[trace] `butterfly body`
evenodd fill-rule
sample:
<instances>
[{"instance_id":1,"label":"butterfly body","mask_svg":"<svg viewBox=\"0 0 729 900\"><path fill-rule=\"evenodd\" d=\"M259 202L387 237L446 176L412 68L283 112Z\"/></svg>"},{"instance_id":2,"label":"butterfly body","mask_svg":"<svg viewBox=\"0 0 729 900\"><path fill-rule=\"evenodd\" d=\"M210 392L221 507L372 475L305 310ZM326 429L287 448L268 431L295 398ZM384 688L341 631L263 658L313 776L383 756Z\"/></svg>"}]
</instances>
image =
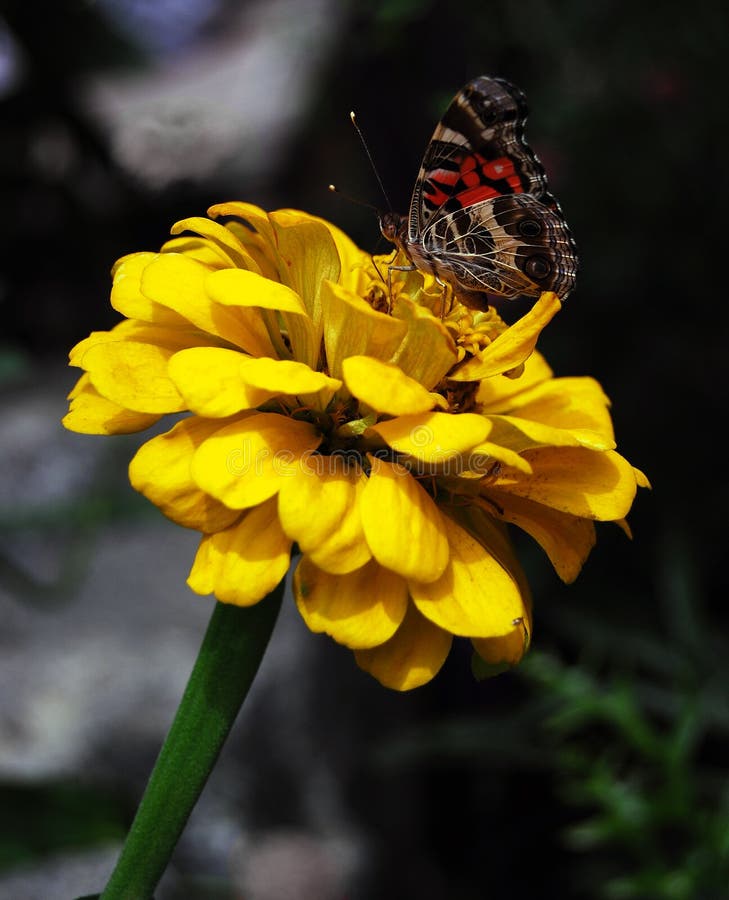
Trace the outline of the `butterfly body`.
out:
<instances>
[{"instance_id":1,"label":"butterfly body","mask_svg":"<svg viewBox=\"0 0 729 900\"><path fill-rule=\"evenodd\" d=\"M521 295L535 296L550 289L564 299L574 287L577 269L576 248L556 199L548 192L545 171L523 137L527 109L523 92L504 80L482 76L471 81L456 95L436 129L423 157L407 217L391 212L380 215L381 233L402 250L414 268L431 273L441 281L450 283L459 295L495 294L509 298Z\"/></svg>"}]
</instances>

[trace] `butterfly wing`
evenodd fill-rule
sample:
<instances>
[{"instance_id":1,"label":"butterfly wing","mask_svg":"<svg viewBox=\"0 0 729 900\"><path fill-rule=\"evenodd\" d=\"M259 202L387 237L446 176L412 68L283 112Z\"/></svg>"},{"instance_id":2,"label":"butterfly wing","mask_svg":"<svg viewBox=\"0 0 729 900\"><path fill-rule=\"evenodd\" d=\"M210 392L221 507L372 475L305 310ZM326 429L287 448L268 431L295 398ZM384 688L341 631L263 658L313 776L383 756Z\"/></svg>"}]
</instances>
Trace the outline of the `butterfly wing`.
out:
<instances>
[{"instance_id":1,"label":"butterfly wing","mask_svg":"<svg viewBox=\"0 0 729 900\"><path fill-rule=\"evenodd\" d=\"M481 76L468 83L454 98L435 130L423 159L410 204L408 230L410 240L417 240L437 214L447 214L483 200L508 194L529 193L549 208L559 210L557 202L548 191L544 169L524 138L524 126L527 114L526 100L522 91L504 79Z\"/></svg>"},{"instance_id":2,"label":"butterfly wing","mask_svg":"<svg viewBox=\"0 0 729 900\"><path fill-rule=\"evenodd\" d=\"M426 229L422 236L421 245L428 259L443 278L451 282L457 290L469 292L491 292L508 298L520 295L537 296L543 291L553 291L564 300L574 286L577 270L577 261L571 236L562 216L529 194L514 193L480 201L437 216Z\"/></svg>"}]
</instances>

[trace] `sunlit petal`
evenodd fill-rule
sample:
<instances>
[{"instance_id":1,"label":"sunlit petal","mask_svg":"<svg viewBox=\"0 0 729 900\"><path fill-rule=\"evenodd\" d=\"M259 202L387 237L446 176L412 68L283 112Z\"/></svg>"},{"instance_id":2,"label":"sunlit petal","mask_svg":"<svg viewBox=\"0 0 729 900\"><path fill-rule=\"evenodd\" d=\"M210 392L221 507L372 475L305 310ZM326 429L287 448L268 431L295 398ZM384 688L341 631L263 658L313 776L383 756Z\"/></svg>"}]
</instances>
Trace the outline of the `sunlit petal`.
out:
<instances>
[{"instance_id":1,"label":"sunlit petal","mask_svg":"<svg viewBox=\"0 0 729 900\"><path fill-rule=\"evenodd\" d=\"M488 637L508 634L512 630L514 620L525 615L525 605L515 577L479 542L446 515L444 521L450 549L449 563L440 579L426 584L412 579L409 583L412 598L419 611L434 624L454 634L472 637Z\"/></svg>"},{"instance_id":2,"label":"sunlit petal","mask_svg":"<svg viewBox=\"0 0 729 900\"><path fill-rule=\"evenodd\" d=\"M452 642L452 635L438 627L421 615L411 603L405 618L393 637L384 644L367 650L359 650L354 653L357 664L385 686L398 691L407 691L426 684L437 674L448 656Z\"/></svg>"},{"instance_id":3,"label":"sunlit petal","mask_svg":"<svg viewBox=\"0 0 729 900\"><path fill-rule=\"evenodd\" d=\"M254 506L276 495L282 482L298 465L302 456L315 450L322 439L312 425L273 413L258 413L220 428L203 442L193 456L191 475L198 486L233 509L242 509Z\"/></svg>"},{"instance_id":4,"label":"sunlit petal","mask_svg":"<svg viewBox=\"0 0 729 900\"><path fill-rule=\"evenodd\" d=\"M293 467L289 475L281 480L279 494L279 514L284 530L319 568L333 574L343 574L359 568L371 558L371 552L365 539L360 510L360 500L367 480L359 466L353 465L341 456L312 455L301 460L300 465Z\"/></svg>"},{"instance_id":5,"label":"sunlit petal","mask_svg":"<svg viewBox=\"0 0 729 900\"><path fill-rule=\"evenodd\" d=\"M226 529L203 537L187 582L191 589L198 594L214 594L221 602L244 606L255 604L274 589L285 575L289 567L291 543L281 529L276 510L276 500L272 499L247 512L239 522Z\"/></svg>"},{"instance_id":6,"label":"sunlit petal","mask_svg":"<svg viewBox=\"0 0 729 900\"><path fill-rule=\"evenodd\" d=\"M318 568L305 556L298 565L294 579L294 590L297 606L308 627L315 632L324 632L340 643L353 649L377 646L390 639L404 618L408 604L407 583L401 577L371 561L361 568L347 574L333 575Z\"/></svg>"},{"instance_id":7,"label":"sunlit petal","mask_svg":"<svg viewBox=\"0 0 729 900\"><path fill-rule=\"evenodd\" d=\"M434 581L441 576L448 562L448 542L442 516L434 502L407 470L400 466L373 457L371 473L360 502L361 515L367 542L375 558L384 566L407 578L417 578L424 582Z\"/></svg>"}]
</instances>

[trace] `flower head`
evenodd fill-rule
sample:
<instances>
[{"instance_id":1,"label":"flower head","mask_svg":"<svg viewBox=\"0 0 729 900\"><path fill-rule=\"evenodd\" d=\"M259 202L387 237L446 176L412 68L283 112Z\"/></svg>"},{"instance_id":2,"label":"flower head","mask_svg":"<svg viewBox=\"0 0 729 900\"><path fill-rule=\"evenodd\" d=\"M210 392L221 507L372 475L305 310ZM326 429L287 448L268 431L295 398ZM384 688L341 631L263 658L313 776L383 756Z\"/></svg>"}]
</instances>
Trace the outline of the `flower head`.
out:
<instances>
[{"instance_id":1,"label":"flower head","mask_svg":"<svg viewBox=\"0 0 729 900\"><path fill-rule=\"evenodd\" d=\"M573 581L595 542L595 521L623 522L644 476L616 452L607 398L593 378L556 378L535 348L540 331L561 307L555 294L544 293L528 314L508 328L495 312L470 310L422 273L392 271L391 295L383 275L389 260L369 257L329 222L293 210L267 213L247 203L228 203L211 208L211 218L189 218L173 226L174 237L157 253L134 253L115 265L111 303L125 319L110 331L93 333L71 351L71 364L84 369L63 424L75 431L102 434L142 431L167 414L178 414L178 422L143 445L130 463L130 482L174 522L202 533L188 582L193 591L237 605L254 605L273 589L289 569L294 544L301 550L293 581L297 607L311 631L324 632L354 651L358 664L388 686L402 691L430 681L446 659L454 637L469 638L480 657L495 667L517 663L531 640L531 605L528 584L508 538L507 522L524 529L542 546L562 579Z\"/></svg>"}]
</instances>

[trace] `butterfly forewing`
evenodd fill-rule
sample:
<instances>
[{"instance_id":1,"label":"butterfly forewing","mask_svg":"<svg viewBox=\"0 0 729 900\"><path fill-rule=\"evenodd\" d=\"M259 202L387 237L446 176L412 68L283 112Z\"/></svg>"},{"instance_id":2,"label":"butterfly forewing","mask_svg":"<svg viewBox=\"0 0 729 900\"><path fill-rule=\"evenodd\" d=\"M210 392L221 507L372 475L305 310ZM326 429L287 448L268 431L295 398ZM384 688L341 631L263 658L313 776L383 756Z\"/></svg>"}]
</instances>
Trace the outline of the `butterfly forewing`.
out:
<instances>
[{"instance_id":1,"label":"butterfly forewing","mask_svg":"<svg viewBox=\"0 0 729 900\"><path fill-rule=\"evenodd\" d=\"M503 80L481 76L468 84L456 95L437 126L423 159L410 206L410 236L421 233L431 219L440 211L447 214L454 208L509 193L529 193L551 206L555 199L548 193L544 169L525 141L524 128L527 112L525 97L519 89Z\"/></svg>"}]
</instances>

